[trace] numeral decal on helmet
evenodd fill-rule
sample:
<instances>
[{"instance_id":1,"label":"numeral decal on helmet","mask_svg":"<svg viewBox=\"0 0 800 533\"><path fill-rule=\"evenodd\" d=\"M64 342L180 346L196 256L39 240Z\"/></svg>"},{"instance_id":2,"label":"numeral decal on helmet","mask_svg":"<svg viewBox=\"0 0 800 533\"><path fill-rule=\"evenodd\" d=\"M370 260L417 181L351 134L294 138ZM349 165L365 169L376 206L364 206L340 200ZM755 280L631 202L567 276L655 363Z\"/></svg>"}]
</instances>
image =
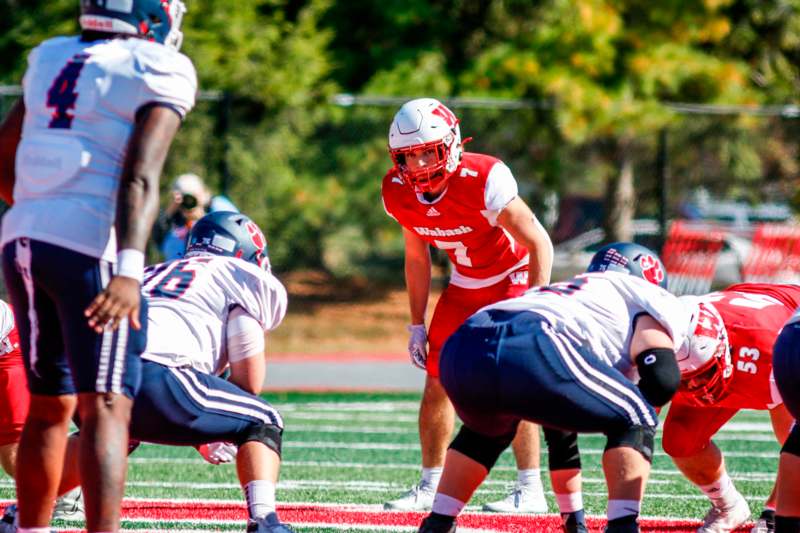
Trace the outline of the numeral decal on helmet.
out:
<instances>
[{"instance_id":1,"label":"numeral decal on helmet","mask_svg":"<svg viewBox=\"0 0 800 533\"><path fill-rule=\"evenodd\" d=\"M47 107L54 108L48 128L57 129L70 129L74 116L67 111L75 108L75 104L79 95L75 90L77 80L85 64L88 54L76 54L65 66L54 80L47 94Z\"/></svg>"}]
</instances>

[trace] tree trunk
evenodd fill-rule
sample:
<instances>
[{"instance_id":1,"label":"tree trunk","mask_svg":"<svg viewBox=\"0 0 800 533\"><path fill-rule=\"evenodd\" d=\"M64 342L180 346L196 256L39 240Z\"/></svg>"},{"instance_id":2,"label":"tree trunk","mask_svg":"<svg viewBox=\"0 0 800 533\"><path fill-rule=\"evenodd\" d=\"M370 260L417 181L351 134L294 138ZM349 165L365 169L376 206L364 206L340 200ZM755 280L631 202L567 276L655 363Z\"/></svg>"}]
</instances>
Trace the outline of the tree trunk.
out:
<instances>
[{"instance_id":1,"label":"tree trunk","mask_svg":"<svg viewBox=\"0 0 800 533\"><path fill-rule=\"evenodd\" d=\"M616 158L619 163L619 172L609 177L606 190L606 209L604 221L605 242L628 241L633 241L633 230L632 223L635 210L634 177L634 165L630 143L620 141L617 145Z\"/></svg>"}]
</instances>

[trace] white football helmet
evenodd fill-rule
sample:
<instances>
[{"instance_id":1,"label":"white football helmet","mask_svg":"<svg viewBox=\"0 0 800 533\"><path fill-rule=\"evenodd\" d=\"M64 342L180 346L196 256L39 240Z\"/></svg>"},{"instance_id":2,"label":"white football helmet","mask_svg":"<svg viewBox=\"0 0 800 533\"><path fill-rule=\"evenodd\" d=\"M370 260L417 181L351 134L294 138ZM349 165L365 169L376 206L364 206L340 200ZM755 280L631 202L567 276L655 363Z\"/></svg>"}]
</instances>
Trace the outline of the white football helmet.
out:
<instances>
[{"instance_id":1,"label":"white football helmet","mask_svg":"<svg viewBox=\"0 0 800 533\"><path fill-rule=\"evenodd\" d=\"M682 296L681 300L691 312L690 332L675 356L681 372L680 390L697 405L705 406L714 404L723 397L731 380L733 369L730 346L725 325L719 312L712 303L695 296Z\"/></svg>"},{"instance_id":2,"label":"white football helmet","mask_svg":"<svg viewBox=\"0 0 800 533\"><path fill-rule=\"evenodd\" d=\"M391 124L389 134L389 151L401 177L405 180L418 192L427 192L439 186L443 180L447 180L460 164L463 152L458 118L449 109L436 99L430 98L418 98L405 103L396 114ZM435 162L420 168L410 168L405 159L408 154L431 149L435 151Z\"/></svg>"}]
</instances>

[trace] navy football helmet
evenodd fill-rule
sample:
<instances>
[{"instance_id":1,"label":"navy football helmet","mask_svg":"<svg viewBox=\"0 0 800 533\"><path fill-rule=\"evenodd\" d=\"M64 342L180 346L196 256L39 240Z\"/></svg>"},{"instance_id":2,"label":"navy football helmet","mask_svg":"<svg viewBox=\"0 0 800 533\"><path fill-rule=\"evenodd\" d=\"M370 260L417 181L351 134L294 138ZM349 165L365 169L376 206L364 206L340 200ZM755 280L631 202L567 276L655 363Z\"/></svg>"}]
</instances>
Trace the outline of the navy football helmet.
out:
<instances>
[{"instance_id":1,"label":"navy football helmet","mask_svg":"<svg viewBox=\"0 0 800 533\"><path fill-rule=\"evenodd\" d=\"M134 35L179 49L182 43L183 35L180 30L183 16L186 11L185 4L180 0L81 0L80 26L84 30Z\"/></svg>"},{"instance_id":2,"label":"navy football helmet","mask_svg":"<svg viewBox=\"0 0 800 533\"><path fill-rule=\"evenodd\" d=\"M267 242L261 230L251 219L242 213L227 211L217 211L205 215L193 225L188 237L186 256L189 257L195 253L206 253L239 258L257 265L265 270L270 270L270 265L267 250Z\"/></svg>"},{"instance_id":3,"label":"navy football helmet","mask_svg":"<svg viewBox=\"0 0 800 533\"><path fill-rule=\"evenodd\" d=\"M604 246L593 256L586 272L596 272L615 271L630 274L667 289L667 273L664 265L656 253L644 246L630 242L618 242Z\"/></svg>"}]
</instances>

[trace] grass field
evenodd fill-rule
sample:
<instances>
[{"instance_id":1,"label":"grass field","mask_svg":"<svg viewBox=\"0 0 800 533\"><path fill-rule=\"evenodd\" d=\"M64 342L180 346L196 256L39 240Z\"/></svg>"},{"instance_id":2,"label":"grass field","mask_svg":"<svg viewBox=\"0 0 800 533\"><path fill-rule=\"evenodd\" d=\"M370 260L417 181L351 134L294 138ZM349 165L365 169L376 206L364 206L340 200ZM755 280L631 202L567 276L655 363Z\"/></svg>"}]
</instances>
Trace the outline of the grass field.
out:
<instances>
[{"instance_id":1,"label":"grass field","mask_svg":"<svg viewBox=\"0 0 800 533\"><path fill-rule=\"evenodd\" d=\"M285 416L284 464L278 491L281 515L300 532L369 531L379 533L394 531L414 531L419 515L380 512L379 504L400 494L418 480L419 449L416 430L416 414L419 396L415 394L315 394L288 393L268 396ZM243 531L245 512L233 465L211 466L192 449L142 445L131 458L126 497L132 499L126 506L124 529L143 531ZM772 436L767 415L759 412L741 412L716 439L725 453L729 471L757 517L774 478L779 448ZM643 507L644 516L683 519L701 519L708 505L704 497L683 478L663 453L657 454ZM601 516L605 510L605 490L599 461L604 439L588 435L581 438L587 513ZM467 510L476 511L483 502L503 496L515 477L512 455L506 452ZM476 516L458 531L549 531L557 520L503 517L496 529L484 517ZM0 498L13 499L13 484L9 478L0 478ZM663 526L648 531L690 531L684 526ZM545 476L551 513L557 510ZM59 527L74 530L76 525L62 522Z\"/></svg>"}]
</instances>

